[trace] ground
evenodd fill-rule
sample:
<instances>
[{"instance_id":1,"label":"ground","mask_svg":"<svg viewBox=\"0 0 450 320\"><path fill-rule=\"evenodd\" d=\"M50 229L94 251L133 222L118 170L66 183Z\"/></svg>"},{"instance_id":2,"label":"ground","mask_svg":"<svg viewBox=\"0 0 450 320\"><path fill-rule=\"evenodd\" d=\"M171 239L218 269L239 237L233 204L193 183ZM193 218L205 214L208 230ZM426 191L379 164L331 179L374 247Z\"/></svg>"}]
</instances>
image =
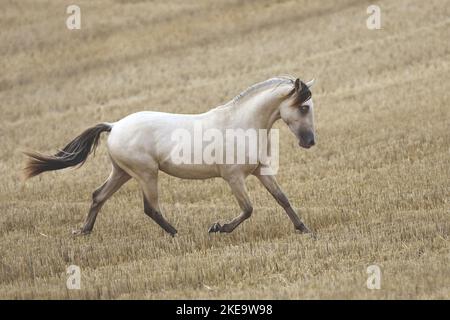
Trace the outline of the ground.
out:
<instances>
[{"instance_id":1,"label":"ground","mask_svg":"<svg viewBox=\"0 0 450 320\"><path fill-rule=\"evenodd\" d=\"M0 298L229 298L272 299L358 298L369 299L390 298L450 299L449 237L450 143L450 2L438 0L358 1L163 1L75 1L81 9L81 30L66 29L66 1L33 1L2 1L0 25L1 190L0 195ZM207 234L210 223L229 220L240 212L225 182L219 179L203 181L181 180L162 174L160 180L161 204L167 218L180 232L172 239L143 213L141 194L136 183L131 181L105 204L91 236L73 237L70 231L80 226L89 208L92 191L106 179L110 169L103 136L98 150L81 169L48 173L25 182L20 179L24 162L23 149L53 153L86 128L102 121L114 121L135 111L150 110L185 113L203 112L229 100L250 85L280 74L293 74L304 80L317 79L312 91L316 107L317 146L308 150L301 149L284 123L279 122L281 149L278 180L307 225L318 233L317 239L296 233L285 213L253 177L246 182L255 208L253 216L231 234ZM66 289L66 269L70 264L81 267L81 290ZM367 8L372 3L381 8L381 30L369 30L366 26ZM369 265L379 265L381 272L381 290L369 290L366 284Z\"/></svg>"}]
</instances>

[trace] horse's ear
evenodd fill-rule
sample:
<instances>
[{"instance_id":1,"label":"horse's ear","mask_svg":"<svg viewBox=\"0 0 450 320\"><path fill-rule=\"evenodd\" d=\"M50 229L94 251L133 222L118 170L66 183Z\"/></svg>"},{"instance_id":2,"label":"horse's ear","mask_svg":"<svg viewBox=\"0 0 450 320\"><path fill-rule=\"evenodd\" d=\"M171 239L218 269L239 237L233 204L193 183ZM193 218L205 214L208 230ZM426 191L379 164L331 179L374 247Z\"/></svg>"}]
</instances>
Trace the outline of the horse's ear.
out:
<instances>
[{"instance_id":1,"label":"horse's ear","mask_svg":"<svg viewBox=\"0 0 450 320\"><path fill-rule=\"evenodd\" d=\"M311 79L313 80L308 81L306 84L306 85L309 89L315 82L315 79Z\"/></svg>"},{"instance_id":2,"label":"horse's ear","mask_svg":"<svg viewBox=\"0 0 450 320\"><path fill-rule=\"evenodd\" d=\"M300 90L300 83L301 83L299 78L298 77L295 81L294 85L295 91L295 92L299 92Z\"/></svg>"}]
</instances>

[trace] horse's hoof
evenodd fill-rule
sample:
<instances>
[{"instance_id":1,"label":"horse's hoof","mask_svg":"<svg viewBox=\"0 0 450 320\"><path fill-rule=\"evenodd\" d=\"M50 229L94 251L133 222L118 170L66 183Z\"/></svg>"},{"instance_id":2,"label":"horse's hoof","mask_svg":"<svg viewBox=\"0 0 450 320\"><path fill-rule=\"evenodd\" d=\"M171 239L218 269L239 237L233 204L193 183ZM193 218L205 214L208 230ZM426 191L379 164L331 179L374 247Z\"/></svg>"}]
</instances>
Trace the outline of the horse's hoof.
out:
<instances>
[{"instance_id":1,"label":"horse's hoof","mask_svg":"<svg viewBox=\"0 0 450 320\"><path fill-rule=\"evenodd\" d=\"M90 234L90 231L84 231L81 229L77 229L79 230L72 230L72 235L75 236L79 236L86 235Z\"/></svg>"},{"instance_id":2,"label":"horse's hoof","mask_svg":"<svg viewBox=\"0 0 450 320\"><path fill-rule=\"evenodd\" d=\"M309 227L308 229L303 223L301 225L295 228L296 230L297 231L302 234L312 233L310 229L309 231Z\"/></svg>"},{"instance_id":3,"label":"horse's hoof","mask_svg":"<svg viewBox=\"0 0 450 320\"><path fill-rule=\"evenodd\" d=\"M209 228L208 233L213 233L220 232L221 230L221 225L217 222L215 223Z\"/></svg>"}]
</instances>

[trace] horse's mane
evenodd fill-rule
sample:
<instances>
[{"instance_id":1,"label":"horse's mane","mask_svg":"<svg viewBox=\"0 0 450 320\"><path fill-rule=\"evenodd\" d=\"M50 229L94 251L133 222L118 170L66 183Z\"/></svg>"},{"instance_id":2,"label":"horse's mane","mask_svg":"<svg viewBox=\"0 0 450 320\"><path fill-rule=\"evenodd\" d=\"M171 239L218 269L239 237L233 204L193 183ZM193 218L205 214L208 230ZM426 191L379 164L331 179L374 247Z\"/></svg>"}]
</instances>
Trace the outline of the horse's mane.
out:
<instances>
[{"instance_id":1,"label":"horse's mane","mask_svg":"<svg viewBox=\"0 0 450 320\"><path fill-rule=\"evenodd\" d=\"M287 75L278 76L255 84L249 87L240 93L227 103L223 105L216 108L221 108L230 106L235 105L243 100L252 96L257 93L270 87L276 88L280 85L285 84L294 84L295 78L291 76Z\"/></svg>"}]
</instances>

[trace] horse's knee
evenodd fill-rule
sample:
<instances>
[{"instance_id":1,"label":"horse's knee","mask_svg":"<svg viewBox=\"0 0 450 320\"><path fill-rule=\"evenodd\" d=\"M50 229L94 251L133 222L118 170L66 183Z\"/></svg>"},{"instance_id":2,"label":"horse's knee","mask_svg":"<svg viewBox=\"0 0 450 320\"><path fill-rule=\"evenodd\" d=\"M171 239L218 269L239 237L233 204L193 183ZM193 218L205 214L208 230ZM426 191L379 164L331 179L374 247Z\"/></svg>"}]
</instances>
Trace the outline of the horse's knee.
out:
<instances>
[{"instance_id":1,"label":"horse's knee","mask_svg":"<svg viewBox=\"0 0 450 320\"><path fill-rule=\"evenodd\" d=\"M244 208L243 213L244 218L248 219L252 215L253 209L254 208L250 205Z\"/></svg>"},{"instance_id":2,"label":"horse's knee","mask_svg":"<svg viewBox=\"0 0 450 320\"><path fill-rule=\"evenodd\" d=\"M101 193L102 189L101 188L96 190L92 193L92 206L99 206L103 204L105 200Z\"/></svg>"},{"instance_id":3,"label":"horse's knee","mask_svg":"<svg viewBox=\"0 0 450 320\"><path fill-rule=\"evenodd\" d=\"M146 205L144 205L144 213L148 216L154 219L158 218L159 213L151 207Z\"/></svg>"}]
</instances>

